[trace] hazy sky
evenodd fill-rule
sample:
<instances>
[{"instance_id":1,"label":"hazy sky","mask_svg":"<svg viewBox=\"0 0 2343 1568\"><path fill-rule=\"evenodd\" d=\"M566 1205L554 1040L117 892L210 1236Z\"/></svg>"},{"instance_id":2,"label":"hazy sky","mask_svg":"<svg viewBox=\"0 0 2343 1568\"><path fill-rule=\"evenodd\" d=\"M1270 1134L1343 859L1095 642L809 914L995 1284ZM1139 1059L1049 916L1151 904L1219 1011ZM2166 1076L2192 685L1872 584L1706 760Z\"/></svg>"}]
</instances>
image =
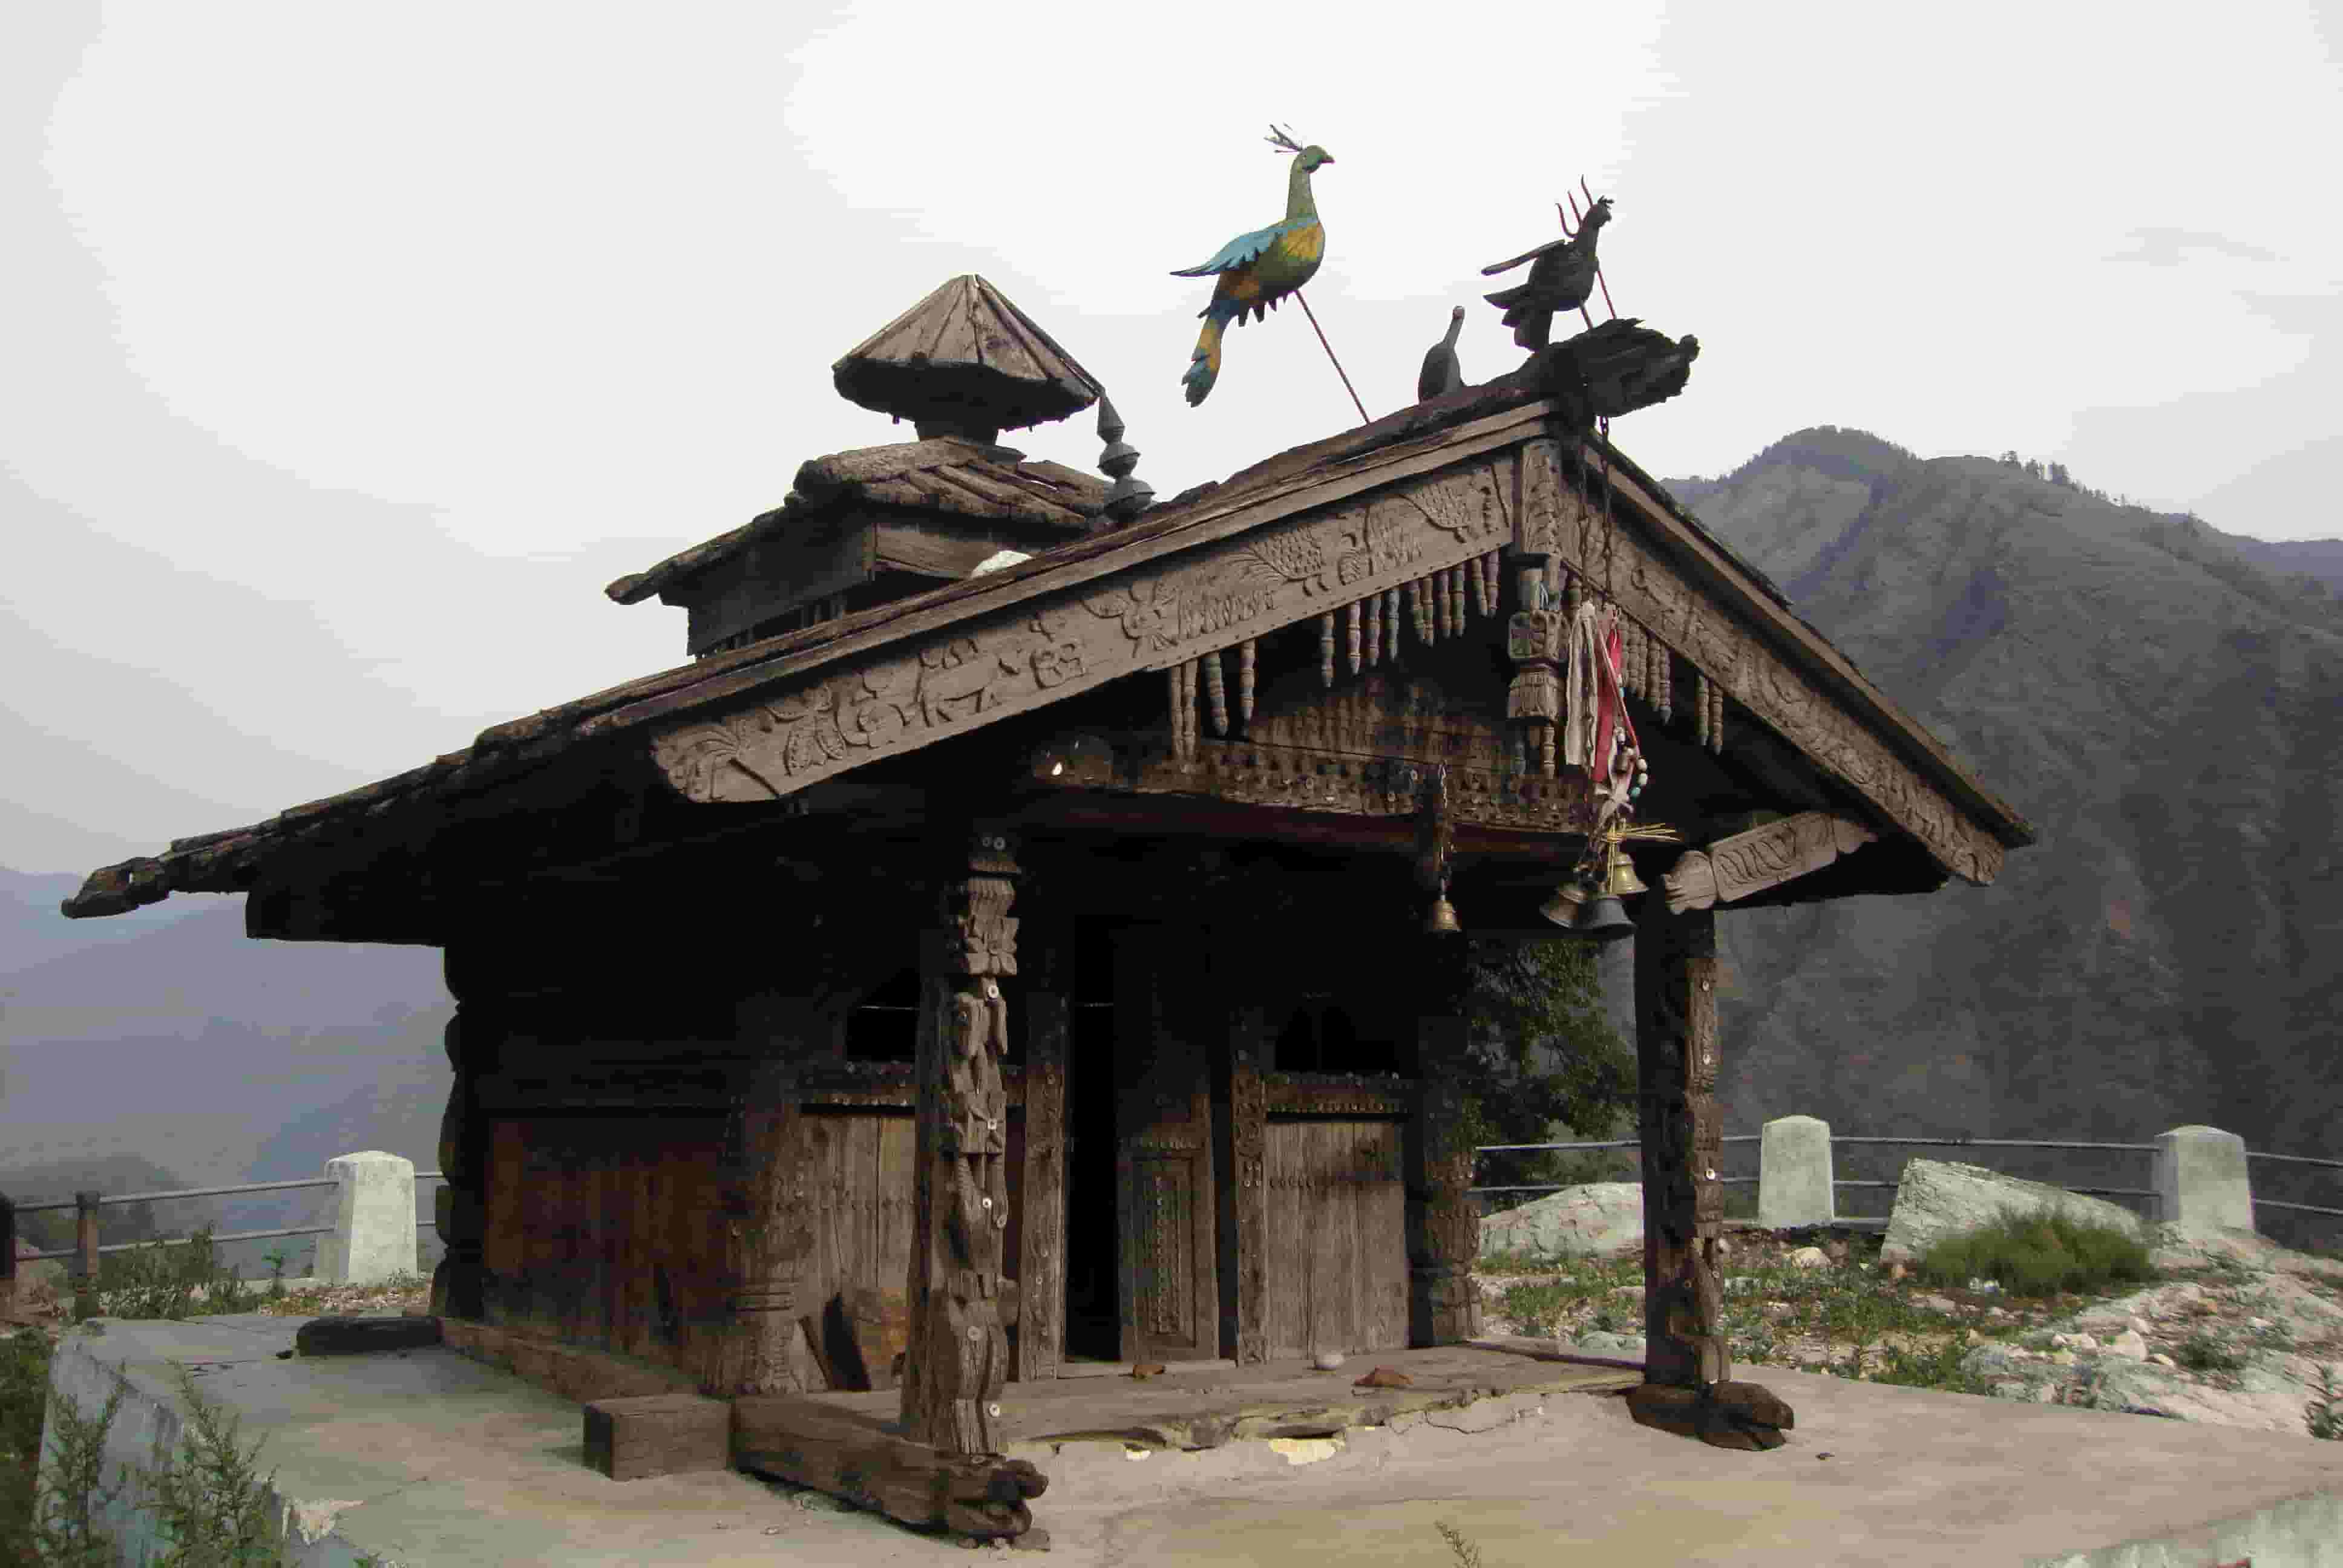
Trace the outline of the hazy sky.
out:
<instances>
[{"instance_id":1,"label":"hazy sky","mask_svg":"<svg viewBox=\"0 0 2343 1568\"><path fill-rule=\"evenodd\" d=\"M2268 538L2336 536L2343 482L2343 206L2318 193L2343 138L2343 6L2237 3L2208 14L2036 5L1407 7L1388 25L1343 6L1165 10L1143 31L1101 5L281 4L149 2L0 8L0 867L78 871L387 776L468 744L479 729L681 662L681 611L608 604L602 585L777 505L803 458L911 436L834 396L830 364L946 277L980 271L1043 325L1113 393L1162 496L1356 422L1299 311L1232 330L1213 397L1192 411L1179 391L1208 284L1167 276L1281 215L1286 164L1261 140L1273 117L1334 154L1316 182L1330 251L1308 297L1373 416L1400 407L1453 303L1473 305L1460 349L1473 381L1517 365L1476 269L1554 235L1554 202L1582 176L1617 204L1601 246L1618 308L1704 348L1684 395L1619 423L1621 445L1658 475L1718 474L1803 425L1855 425L1929 456L2009 449L2068 464L2078 480ZM1033 455L1091 467L1094 416L1005 437Z\"/></svg>"}]
</instances>

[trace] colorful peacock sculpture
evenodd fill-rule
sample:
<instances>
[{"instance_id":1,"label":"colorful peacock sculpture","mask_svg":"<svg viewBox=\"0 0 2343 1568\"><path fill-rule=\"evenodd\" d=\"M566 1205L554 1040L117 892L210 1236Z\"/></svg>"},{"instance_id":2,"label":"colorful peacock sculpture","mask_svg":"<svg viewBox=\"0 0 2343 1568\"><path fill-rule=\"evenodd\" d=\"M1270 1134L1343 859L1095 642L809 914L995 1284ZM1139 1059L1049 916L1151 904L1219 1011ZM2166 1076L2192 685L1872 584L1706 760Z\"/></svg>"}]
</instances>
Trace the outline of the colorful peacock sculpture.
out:
<instances>
[{"instance_id":1,"label":"colorful peacock sculpture","mask_svg":"<svg viewBox=\"0 0 2343 1568\"><path fill-rule=\"evenodd\" d=\"M1334 161L1322 146L1299 145L1289 131L1272 125L1271 144L1294 155L1290 173L1286 216L1282 222L1236 237L1202 266L1172 272L1174 276L1218 276L1213 297L1201 315L1205 323L1182 380L1190 406L1200 406L1218 378L1222 337L1227 324L1242 321L1249 310L1256 320L1314 277L1324 254L1324 234L1313 201L1311 176L1315 168Z\"/></svg>"}]
</instances>

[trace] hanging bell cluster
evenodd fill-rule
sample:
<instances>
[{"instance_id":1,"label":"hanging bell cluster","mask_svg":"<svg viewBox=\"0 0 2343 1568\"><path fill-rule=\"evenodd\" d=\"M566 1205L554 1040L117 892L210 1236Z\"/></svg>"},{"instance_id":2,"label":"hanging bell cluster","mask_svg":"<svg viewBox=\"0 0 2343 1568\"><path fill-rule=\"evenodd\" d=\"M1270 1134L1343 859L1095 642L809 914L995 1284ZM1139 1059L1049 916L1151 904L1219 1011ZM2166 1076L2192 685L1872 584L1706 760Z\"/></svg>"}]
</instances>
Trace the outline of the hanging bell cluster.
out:
<instances>
[{"instance_id":1,"label":"hanging bell cluster","mask_svg":"<svg viewBox=\"0 0 2343 1568\"><path fill-rule=\"evenodd\" d=\"M1563 883L1539 911L1544 919L1568 930L1573 937L1605 944L1631 936L1636 928L1624 912L1622 899L1647 891L1616 839L1605 839L1595 880L1591 885L1579 874Z\"/></svg>"}]
</instances>

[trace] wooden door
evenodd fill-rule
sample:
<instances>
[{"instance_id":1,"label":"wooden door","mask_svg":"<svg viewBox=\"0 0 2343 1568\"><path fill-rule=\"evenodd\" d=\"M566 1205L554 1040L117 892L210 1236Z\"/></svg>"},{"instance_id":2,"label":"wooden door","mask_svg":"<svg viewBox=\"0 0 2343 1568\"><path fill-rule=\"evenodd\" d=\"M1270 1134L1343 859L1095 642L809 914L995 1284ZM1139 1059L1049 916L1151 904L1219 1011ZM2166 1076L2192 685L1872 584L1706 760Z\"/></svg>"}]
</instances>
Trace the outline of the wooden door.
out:
<instances>
[{"instance_id":1,"label":"wooden door","mask_svg":"<svg viewBox=\"0 0 2343 1568\"><path fill-rule=\"evenodd\" d=\"M1200 934L1173 928L1141 928L1118 932L1113 945L1118 1219L1121 1250L1121 1359L1166 1362L1220 1356L1211 1092L1205 1046L1213 1014L1203 1003L1212 992Z\"/></svg>"},{"instance_id":2,"label":"wooden door","mask_svg":"<svg viewBox=\"0 0 2343 1568\"><path fill-rule=\"evenodd\" d=\"M1268 1187L1266 1355L1272 1359L1306 1357L1323 1351L1356 1353L1408 1348L1408 1317L1402 1123L1392 1120L1270 1120L1264 1141L1264 1173Z\"/></svg>"}]
</instances>

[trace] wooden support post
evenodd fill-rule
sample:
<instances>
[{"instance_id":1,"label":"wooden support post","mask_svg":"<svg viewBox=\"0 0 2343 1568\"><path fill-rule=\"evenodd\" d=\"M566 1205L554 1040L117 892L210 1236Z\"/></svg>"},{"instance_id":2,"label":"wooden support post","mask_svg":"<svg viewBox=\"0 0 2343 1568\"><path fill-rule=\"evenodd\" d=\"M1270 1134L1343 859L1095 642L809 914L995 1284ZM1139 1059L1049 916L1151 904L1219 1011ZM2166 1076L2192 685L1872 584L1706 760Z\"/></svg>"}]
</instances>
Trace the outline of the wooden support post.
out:
<instances>
[{"instance_id":1,"label":"wooden support post","mask_svg":"<svg viewBox=\"0 0 2343 1568\"><path fill-rule=\"evenodd\" d=\"M102 1195L95 1191L78 1191L75 1193L76 1207L76 1246L75 1292L77 1299L76 1314L82 1318L97 1314L97 1283L99 1268L98 1212Z\"/></svg>"},{"instance_id":2,"label":"wooden support post","mask_svg":"<svg viewBox=\"0 0 2343 1568\"><path fill-rule=\"evenodd\" d=\"M1009 1362L999 1298L1007 1205L1005 1179L1006 1099L999 1069L1007 1047L1007 1007L997 980L1015 974L1016 920L1009 916L1018 869L1007 832L980 826L958 849L939 899L940 926L922 934L922 1005L916 1051L917 1117L912 1241L906 1296L911 1316L900 1406L902 1436L950 1456L996 1454L992 1422Z\"/></svg>"},{"instance_id":3,"label":"wooden support post","mask_svg":"<svg viewBox=\"0 0 2343 1568\"><path fill-rule=\"evenodd\" d=\"M798 1071L804 1043L822 1025L813 1007L798 1000L755 992L738 1010L741 1037L752 1053L739 1095L727 1118L724 1194L728 1271L731 1281L727 1316L699 1362L700 1392L715 1398L807 1391L812 1359L798 1319L799 1271L812 1246L807 1139L802 1125Z\"/></svg>"},{"instance_id":4,"label":"wooden support post","mask_svg":"<svg viewBox=\"0 0 2343 1568\"><path fill-rule=\"evenodd\" d=\"M1470 984L1469 949L1461 932L1421 937L1417 960L1418 998L1413 1069L1419 1084L1418 1105L1405 1138L1407 1173L1406 1228L1410 1266L1409 1342L1413 1348L1463 1342L1478 1333L1478 1301L1469 1273L1478 1255L1478 1217L1469 1195L1476 1157L1462 1122L1463 1095L1453 1066L1463 1059L1467 1044L1467 991Z\"/></svg>"},{"instance_id":5,"label":"wooden support post","mask_svg":"<svg viewBox=\"0 0 2343 1568\"><path fill-rule=\"evenodd\" d=\"M443 1181L434 1194L435 1227L446 1251L433 1272L428 1308L434 1316L479 1322L485 1318L484 1262L488 1130L478 1105L477 1083L495 1064L495 1034L479 1002L467 1003L456 988L468 973L459 962L446 964L449 988L458 997L458 1010L446 1027L443 1041L453 1070L453 1082L443 1116L438 1150Z\"/></svg>"},{"instance_id":6,"label":"wooden support post","mask_svg":"<svg viewBox=\"0 0 2343 1568\"><path fill-rule=\"evenodd\" d=\"M1062 1355L1065 1290L1066 1119L1072 972L1063 929L1055 941L1026 944L1033 950L1026 965L1023 1144L1018 1259L1017 1379L1028 1382L1057 1378Z\"/></svg>"},{"instance_id":7,"label":"wooden support post","mask_svg":"<svg viewBox=\"0 0 2343 1568\"><path fill-rule=\"evenodd\" d=\"M1793 1421L1787 1405L1757 1384L1731 1382L1716 1250L1723 1225L1720 1186L1721 1124L1715 1096L1718 1060L1715 935L1712 910L1669 911L1663 899L1647 894L1635 940L1640 1147L1644 1211L1645 1313L1645 1384L1630 1395L1630 1411L1639 1422L1700 1438L1716 1446L1747 1449L1778 1448Z\"/></svg>"},{"instance_id":8,"label":"wooden support post","mask_svg":"<svg viewBox=\"0 0 2343 1568\"><path fill-rule=\"evenodd\" d=\"M1235 1285L1235 1358L1240 1365L1258 1365L1268 1360L1269 1190L1266 1178L1267 1111L1264 1075L1270 1069L1273 1038L1267 1015L1260 1005L1240 1003L1231 1020L1229 1127L1232 1246L1224 1249L1232 1254Z\"/></svg>"}]
</instances>

